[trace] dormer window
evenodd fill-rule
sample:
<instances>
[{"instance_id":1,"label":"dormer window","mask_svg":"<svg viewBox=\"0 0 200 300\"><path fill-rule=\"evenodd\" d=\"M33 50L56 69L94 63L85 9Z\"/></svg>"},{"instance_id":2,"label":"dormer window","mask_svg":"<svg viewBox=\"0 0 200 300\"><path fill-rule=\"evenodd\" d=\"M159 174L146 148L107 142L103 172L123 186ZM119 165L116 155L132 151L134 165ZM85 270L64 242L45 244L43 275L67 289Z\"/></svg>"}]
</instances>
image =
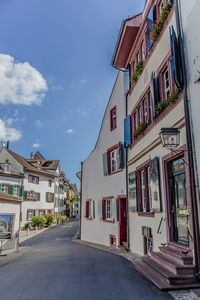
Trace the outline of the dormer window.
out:
<instances>
[{"instance_id":1,"label":"dormer window","mask_svg":"<svg viewBox=\"0 0 200 300\"><path fill-rule=\"evenodd\" d=\"M10 164L6 163L5 162L4 170L6 173L10 173Z\"/></svg>"}]
</instances>

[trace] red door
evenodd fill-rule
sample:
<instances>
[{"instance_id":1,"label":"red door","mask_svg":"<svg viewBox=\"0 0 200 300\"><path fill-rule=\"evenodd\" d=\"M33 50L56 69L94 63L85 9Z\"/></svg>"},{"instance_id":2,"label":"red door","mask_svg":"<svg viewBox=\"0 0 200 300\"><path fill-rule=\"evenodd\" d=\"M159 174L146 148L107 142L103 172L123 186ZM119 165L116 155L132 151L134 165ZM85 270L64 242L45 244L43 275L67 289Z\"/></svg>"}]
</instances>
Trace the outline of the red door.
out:
<instances>
[{"instance_id":1,"label":"red door","mask_svg":"<svg viewBox=\"0 0 200 300\"><path fill-rule=\"evenodd\" d=\"M119 239L120 245L122 245L124 241L126 244L127 240L127 224L126 207L126 198L122 198L124 199L119 199Z\"/></svg>"}]
</instances>

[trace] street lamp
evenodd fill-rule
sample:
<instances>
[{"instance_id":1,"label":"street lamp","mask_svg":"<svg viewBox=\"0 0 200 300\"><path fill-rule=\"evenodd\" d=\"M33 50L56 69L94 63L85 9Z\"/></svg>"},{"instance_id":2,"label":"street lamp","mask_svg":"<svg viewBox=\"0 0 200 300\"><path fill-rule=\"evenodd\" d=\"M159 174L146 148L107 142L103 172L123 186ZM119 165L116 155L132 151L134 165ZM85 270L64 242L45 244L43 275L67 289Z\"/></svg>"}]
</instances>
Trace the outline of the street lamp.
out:
<instances>
[{"instance_id":1,"label":"street lamp","mask_svg":"<svg viewBox=\"0 0 200 300\"><path fill-rule=\"evenodd\" d=\"M167 149L168 150L173 151L179 146L180 142L180 131L176 128L161 128L160 135L159 133L163 147Z\"/></svg>"}]
</instances>

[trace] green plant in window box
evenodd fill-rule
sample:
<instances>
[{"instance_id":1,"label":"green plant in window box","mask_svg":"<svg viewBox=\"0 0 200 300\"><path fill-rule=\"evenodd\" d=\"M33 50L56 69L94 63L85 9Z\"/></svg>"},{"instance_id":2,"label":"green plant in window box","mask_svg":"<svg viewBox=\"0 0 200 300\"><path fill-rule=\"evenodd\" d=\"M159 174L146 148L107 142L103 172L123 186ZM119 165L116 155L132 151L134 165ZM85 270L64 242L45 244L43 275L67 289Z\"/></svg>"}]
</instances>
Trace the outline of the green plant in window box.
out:
<instances>
[{"instance_id":1,"label":"green plant in window box","mask_svg":"<svg viewBox=\"0 0 200 300\"><path fill-rule=\"evenodd\" d=\"M171 10L172 6L169 2L162 8L162 12L160 18L155 22L154 22L153 26L153 30L150 35L151 37L152 42L154 43L157 39L160 34L160 32L161 32L165 22Z\"/></svg>"},{"instance_id":2,"label":"green plant in window box","mask_svg":"<svg viewBox=\"0 0 200 300\"><path fill-rule=\"evenodd\" d=\"M143 69L143 61L141 61L136 64L136 68L134 73L131 79L129 80L132 82L136 82L138 78L141 74Z\"/></svg>"},{"instance_id":3,"label":"green plant in window box","mask_svg":"<svg viewBox=\"0 0 200 300\"><path fill-rule=\"evenodd\" d=\"M155 118L159 116L166 108L167 107L173 103L178 97L180 93L180 90L175 88L174 89L170 94L167 99L163 99L162 101L158 102L158 103L155 108Z\"/></svg>"},{"instance_id":4,"label":"green plant in window box","mask_svg":"<svg viewBox=\"0 0 200 300\"><path fill-rule=\"evenodd\" d=\"M139 135L143 134L148 125L146 122L142 122L144 123L141 123L139 127L137 128L133 134L133 137L135 141Z\"/></svg>"}]
</instances>

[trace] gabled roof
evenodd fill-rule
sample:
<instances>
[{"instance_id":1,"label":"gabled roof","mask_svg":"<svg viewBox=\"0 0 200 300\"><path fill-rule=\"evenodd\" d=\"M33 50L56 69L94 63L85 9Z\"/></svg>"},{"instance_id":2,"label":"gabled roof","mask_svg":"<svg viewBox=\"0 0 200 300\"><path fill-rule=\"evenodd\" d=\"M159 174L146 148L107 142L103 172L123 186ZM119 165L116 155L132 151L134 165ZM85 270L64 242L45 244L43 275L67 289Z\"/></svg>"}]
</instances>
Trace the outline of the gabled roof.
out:
<instances>
[{"instance_id":1,"label":"gabled roof","mask_svg":"<svg viewBox=\"0 0 200 300\"><path fill-rule=\"evenodd\" d=\"M12 168L11 166L10 171L9 173L4 171L2 167L0 165L0 176L11 177L15 177L24 178L24 176Z\"/></svg>"},{"instance_id":2,"label":"gabled roof","mask_svg":"<svg viewBox=\"0 0 200 300\"><path fill-rule=\"evenodd\" d=\"M127 60L135 40L141 24L142 20L142 13L139 14L134 16L123 21L121 27L118 37L112 60L112 65L116 68L123 70L127 69L128 65Z\"/></svg>"},{"instance_id":3,"label":"gabled roof","mask_svg":"<svg viewBox=\"0 0 200 300\"><path fill-rule=\"evenodd\" d=\"M37 172L37 173L52 177L54 177L54 175L41 168L34 167L31 163L28 162L30 161L25 159L25 158L14 152L9 149L6 149L13 157L14 158L24 167L24 170L28 170L33 172Z\"/></svg>"}]
</instances>

